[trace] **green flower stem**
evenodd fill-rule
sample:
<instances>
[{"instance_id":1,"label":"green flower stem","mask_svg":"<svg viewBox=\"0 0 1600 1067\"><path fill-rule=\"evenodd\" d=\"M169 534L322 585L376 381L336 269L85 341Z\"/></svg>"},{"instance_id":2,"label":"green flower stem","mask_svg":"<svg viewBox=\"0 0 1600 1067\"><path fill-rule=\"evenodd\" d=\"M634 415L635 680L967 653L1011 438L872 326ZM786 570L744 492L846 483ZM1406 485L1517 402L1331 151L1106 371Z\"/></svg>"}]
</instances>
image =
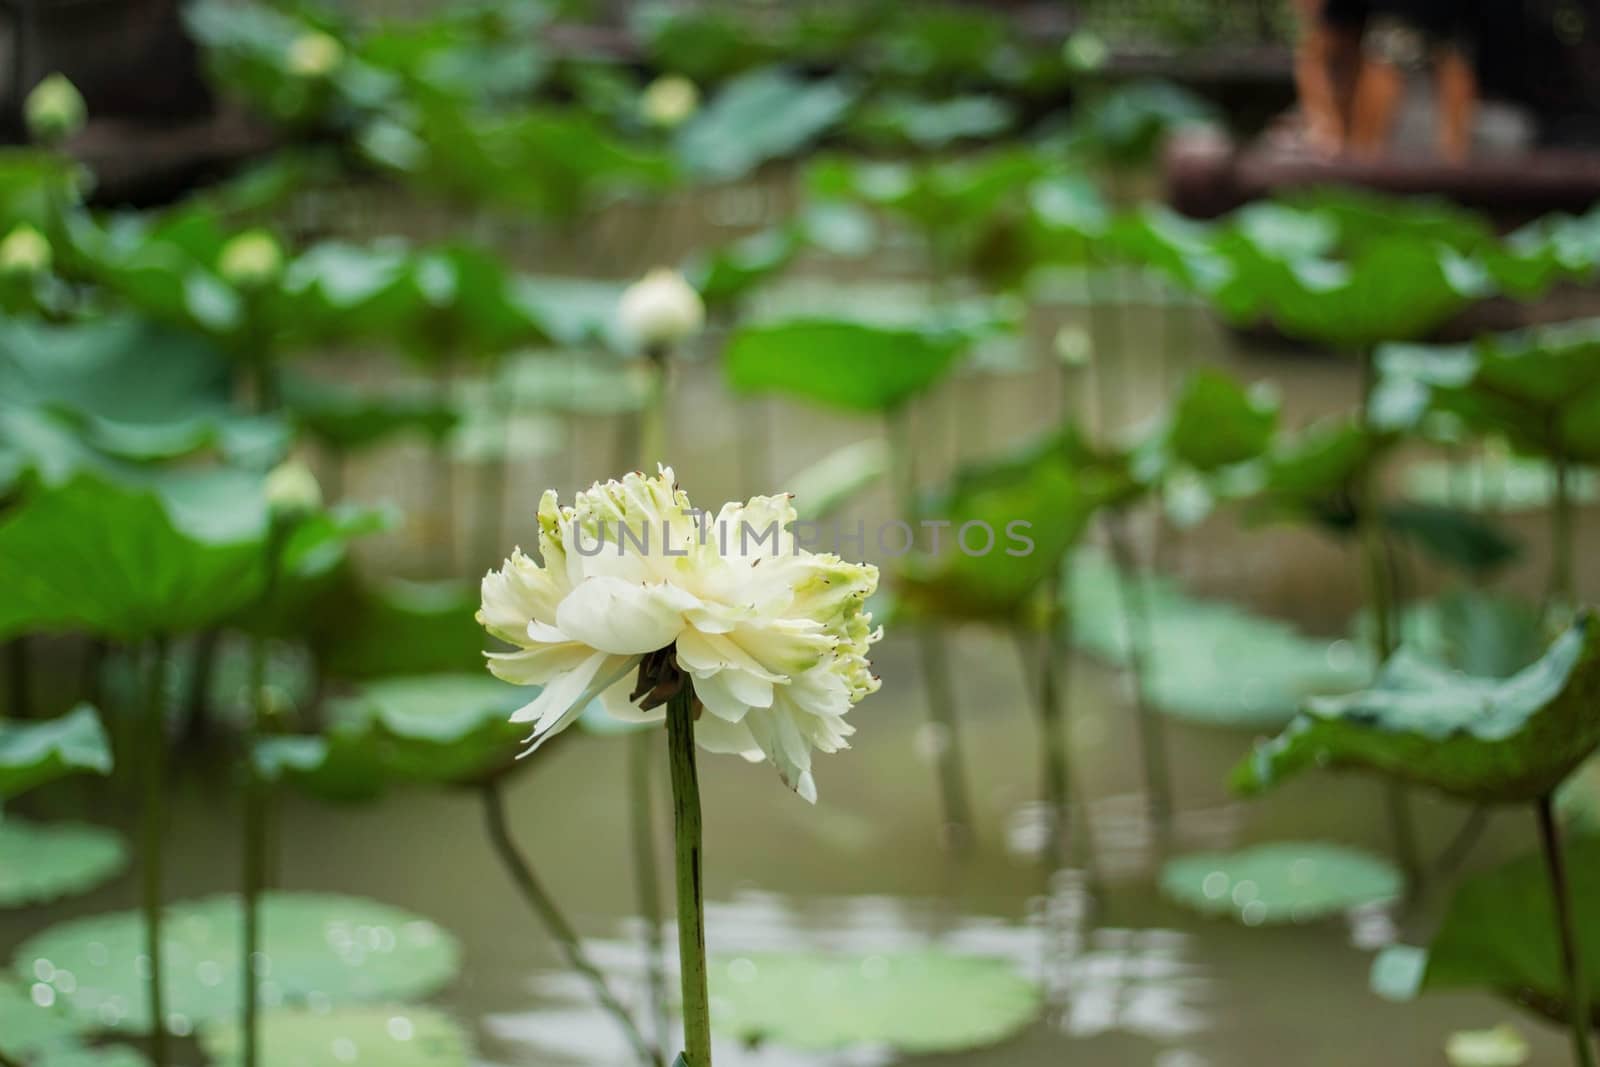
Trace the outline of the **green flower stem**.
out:
<instances>
[{"instance_id":1,"label":"green flower stem","mask_svg":"<svg viewBox=\"0 0 1600 1067\"><path fill-rule=\"evenodd\" d=\"M661 1067L662 1061L642 1035L625 1008L612 992L603 974L588 956L577 933L538 878L512 836L506 814L503 795L497 782L490 780L482 785L480 795L488 835L498 857L527 903L560 948L568 967L586 979L600 1004L616 1021L640 1059L646 1063Z\"/></svg>"},{"instance_id":2,"label":"green flower stem","mask_svg":"<svg viewBox=\"0 0 1600 1067\"><path fill-rule=\"evenodd\" d=\"M1382 527L1380 486L1375 462L1368 462L1360 471L1355 489L1358 532L1367 597L1373 619L1373 661L1381 666L1393 654L1397 646L1393 625L1395 609ZM1399 782L1385 784L1387 810L1397 859L1407 875L1414 894L1422 891L1423 871L1407 791ZM1363 431L1371 435L1371 396L1376 383L1376 364L1374 352L1369 348L1361 352L1361 395L1359 416Z\"/></svg>"},{"instance_id":3,"label":"green flower stem","mask_svg":"<svg viewBox=\"0 0 1600 1067\"><path fill-rule=\"evenodd\" d=\"M685 1046L684 1057L689 1067L712 1067L712 1050L706 955L702 868L703 832L694 735L694 693L687 679L668 703L667 727L674 814L676 870L676 890Z\"/></svg>"},{"instance_id":4,"label":"green flower stem","mask_svg":"<svg viewBox=\"0 0 1600 1067\"><path fill-rule=\"evenodd\" d=\"M1568 611L1574 606L1576 589L1573 546L1574 540L1574 512L1570 480L1570 460L1558 450L1554 459L1554 494L1551 527L1551 566L1547 606L1557 611Z\"/></svg>"},{"instance_id":5,"label":"green flower stem","mask_svg":"<svg viewBox=\"0 0 1600 1067\"><path fill-rule=\"evenodd\" d=\"M655 730L637 731L628 738L629 782L632 839L638 906L645 933L646 968L653 1033L657 1055L662 1055L668 1032L666 982L664 964L663 926L656 847L654 804L652 798L651 757Z\"/></svg>"},{"instance_id":6,"label":"green flower stem","mask_svg":"<svg viewBox=\"0 0 1600 1067\"><path fill-rule=\"evenodd\" d=\"M1174 809L1172 780L1164 726L1148 695L1146 678L1153 647L1152 621L1146 596L1145 579L1136 559L1122 514L1114 510L1106 513L1106 530L1118 576L1117 582L1127 637L1129 670L1131 674L1150 813L1158 840L1164 850L1169 838Z\"/></svg>"},{"instance_id":7,"label":"green flower stem","mask_svg":"<svg viewBox=\"0 0 1600 1067\"><path fill-rule=\"evenodd\" d=\"M31 674L28 639L20 634L6 645L8 693L9 706L5 717L20 719L27 718L31 701Z\"/></svg>"},{"instance_id":8,"label":"green flower stem","mask_svg":"<svg viewBox=\"0 0 1600 1067\"><path fill-rule=\"evenodd\" d=\"M666 462L667 432L666 428L670 353L664 346L654 346L645 353L649 376L645 401L640 413L640 469L648 474L658 463Z\"/></svg>"},{"instance_id":9,"label":"green flower stem","mask_svg":"<svg viewBox=\"0 0 1600 1067\"><path fill-rule=\"evenodd\" d=\"M1574 917L1571 891L1553 798L1547 795L1536 804L1540 826L1542 846L1550 879L1566 983L1569 1021L1571 1025L1574 1062L1579 1067L1595 1067L1596 1062L1591 1030L1591 1007Z\"/></svg>"},{"instance_id":10,"label":"green flower stem","mask_svg":"<svg viewBox=\"0 0 1600 1067\"><path fill-rule=\"evenodd\" d=\"M917 653L930 720L941 738L938 754L938 774L944 824L950 841L961 846L971 841L973 824L966 783L958 713L954 700L948 657L941 634L935 624L920 622L914 626L917 644ZM887 413L886 433L889 442L891 478L902 518L915 527L917 515L917 491L909 412L902 408Z\"/></svg>"},{"instance_id":11,"label":"green flower stem","mask_svg":"<svg viewBox=\"0 0 1600 1067\"><path fill-rule=\"evenodd\" d=\"M246 757L243 802L243 949L240 962L243 1011L243 1067L256 1067L259 1062L259 974L256 964L260 951L260 903L265 881L267 843L266 824L266 785L257 774L253 758ZM268 714L265 692L266 641L264 637L257 635L252 638L250 676L253 711L252 736L258 736L263 732Z\"/></svg>"},{"instance_id":12,"label":"green flower stem","mask_svg":"<svg viewBox=\"0 0 1600 1067\"><path fill-rule=\"evenodd\" d=\"M164 636L150 641L145 712L146 716L143 758L143 799L141 815L141 878L145 936L145 953L149 960L148 1003L151 1025L150 1059L154 1067L169 1067L169 1043L165 1008L162 928L163 890L162 840L163 836L165 739L164 711L168 645Z\"/></svg>"}]
</instances>

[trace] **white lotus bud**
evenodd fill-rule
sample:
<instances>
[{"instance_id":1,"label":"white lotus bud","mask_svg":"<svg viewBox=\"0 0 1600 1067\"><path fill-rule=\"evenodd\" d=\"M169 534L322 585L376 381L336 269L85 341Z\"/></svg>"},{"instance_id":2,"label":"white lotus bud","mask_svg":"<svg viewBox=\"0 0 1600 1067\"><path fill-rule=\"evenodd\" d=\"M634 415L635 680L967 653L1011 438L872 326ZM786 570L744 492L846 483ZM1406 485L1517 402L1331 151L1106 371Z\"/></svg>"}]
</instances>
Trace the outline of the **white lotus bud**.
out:
<instances>
[{"instance_id":1,"label":"white lotus bud","mask_svg":"<svg viewBox=\"0 0 1600 1067\"><path fill-rule=\"evenodd\" d=\"M18 223L0 243L0 272L8 276L30 276L46 272L52 264L52 249L48 240L39 230L27 223Z\"/></svg>"},{"instance_id":2,"label":"white lotus bud","mask_svg":"<svg viewBox=\"0 0 1600 1067\"><path fill-rule=\"evenodd\" d=\"M647 87L642 96L641 109L646 121L655 126L668 129L675 128L691 117L698 108L700 95L697 87L691 80L679 75L666 75L656 79Z\"/></svg>"},{"instance_id":3,"label":"white lotus bud","mask_svg":"<svg viewBox=\"0 0 1600 1067\"><path fill-rule=\"evenodd\" d=\"M259 288L275 282L283 270L283 255L277 240L265 230L251 230L236 236L225 244L219 256L218 269L221 276L232 285L244 289Z\"/></svg>"},{"instance_id":4,"label":"white lotus bud","mask_svg":"<svg viewBox=\"0 0 1600 1067\"><path fill-rule=\"evenodd\" d=\"M290 45L287 56L287 69L296 76L307 79L324 78L331 74L343 61L345 50L339 41L327 33L313 31L298 36Z\"/></svg>"},{"instance_id":5,"label":"white lotus bud","mask_svg":"<svg viewBox=\"0 0 1600 1067\"><path fill-rule=\"evenodd\" d=\"M276 519L298 518L318 511L322 505L322 493L316 477L304 463L297 460L288 460L273 469L265 478L264 493L269 512Z\"/></svg>"},{"instance_id":6,"label":"white lotus bud","mask_svg":"<svg viewBox=\"0 0 1600 1067\"><path fill-rule=\"evenodd\" d=\"M1109 58L1109 49L1102 37L1090 31L1078 31L1070 36L1063 45L1063 59L1068 68L1077 73L1093 73L1104 67Z\"/></svg>"},{"instance_id":7,"label":"white lotus bud","mask_svg":"<svg viewBox=\"0 0 1600 1067\"><path fill-rule=\"evenodd\" d=\"M61 73L53 73L39 82L27 96L24 103L24 114L27 127L33 140L51 145L70 137L82 129L87 119L87 108L83 97L74 84Z\"/></svg>"},{"instance_id":8,"label":"white lotus bud","mask_svg":"<svg viewBox=\"0 0 1600 1067\"><path fill-rule=\"evenodd\" d=\"M619 323L623 332L646 350L671 347L699 331L704 324L705 310L701 297L679 272L669 268L657 268L624 291L618 307Z\"/></svg>"}]
</instances>

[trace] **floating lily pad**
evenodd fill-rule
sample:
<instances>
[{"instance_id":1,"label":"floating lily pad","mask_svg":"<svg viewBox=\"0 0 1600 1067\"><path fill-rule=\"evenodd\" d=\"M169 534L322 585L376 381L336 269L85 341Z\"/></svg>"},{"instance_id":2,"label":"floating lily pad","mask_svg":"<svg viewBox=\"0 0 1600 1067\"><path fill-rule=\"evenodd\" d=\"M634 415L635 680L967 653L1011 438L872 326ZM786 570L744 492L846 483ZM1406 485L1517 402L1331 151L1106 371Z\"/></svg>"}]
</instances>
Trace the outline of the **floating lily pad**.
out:
<instances>
[{"instance_id":1,"label":"floating lily pad","mask_svg":"<svg viewBox=\"0 0 1600 1067\"><path fill-rule=\"evenodd\" d=\"M272 893L264 897L261 915L264 957L261 993L266 1006L376 1002L425 997L446 985L459 969L459 946L452 936L427 919L374 901L328 894ZM15 956L17 972L27 979L45 972L59 1002L76 1018L101 1029L142 1031L148 1028L147 1003L140 962L144 951L144 925L137 912L119 912L73 920L51 927L20 945ZM240 1010L241 909L237 897L221 896L169 906L163 926L168 1012L192 1024L231 1018Z\"/></svg>"},{"instance_id":2,"label":"floating lily pad","mask_svg":"<svg viewBox=\"0 0 1600 1067\"><path fill-rule=\"evenodd\" d=\"M1568 1018L1566 984L1547 868L1542 854L1530 854L1461 882L1430 945L1424 949L1404 945L1390 947L1375 960L1371 978L1373 989L1390 1000L1406 1000L1422 992L1474 989L1498 992L1552 1019L1563 1022ZM1575 836L1566 843L1578 942L1586 973L1599 973L1600 963L1600 840ZM1600 1023L1600 1000L1591 988L1591 1011Z\"/></svg>"},{"instance_id":3,"label":"floating lily pad","mask_svg":"<svg viewBox=\"0 0 1600 1067\"><path fill-rule=\"evenodd\" d=\"M1586 612L1553 643L1541 659L1507 680L1475 678L1430 664L1403 650L1386 664L1372 689L1344 697L1314 700L1279 738L1263 744L1234 771L1233 786L1243 793L1258 793L1309 767L1357 767L1434 788L1473 802L1521 803L1535 801L1556 789L1600 744L1600 622Z\"/></svg>"},{"instance_id":4,"label":"floating lily pad","mask_svg":"<svg viewBox=\"0 0 1600 1067\"><path fill-rule=\"evenodd\" d=\"M1041 991L1006 961L933 950L864 956L839 956L815 953L761 953L713 962L710 975L713 1025L718 1031L754 1042L771 1042L807 1050L828 1050L860 1045L885 1046L907 1053L950 1052L987 1047L1016 1034L1036 1018L1041 1006Z\"/></svg>"},{"instance_id":5,"label":"floating lily pad","mask_svg":"<svg viewBox=\"0 0 1600 1067\"><path fill-rule=\"evenodd\" d=\"M1527 1062L1531 1054L1529 1043L1515 1028L1506 1023L1488 1030L1458 1032L1451 1035L1446 1044L1446 1057L1452 1067L1519 1067Z\"/></svg>"},{"instance_id":6,"label":"floating lily pad","mask_svg":"<svg viewBox=\"0 0 1600 1067\"><path fill-rule=\"evenodd\" d=\"M471 1058L470 1041L463 1027L439 1010L406 1005L340 1008L329 1012L289 1011L266 1013L260 1020L260 1061L263 1067L316 1067L323 1064L380 1064L384 1067L466 1067ZM229 1019L207 1024L200 1032L201 1047L218 1067L236 1067L243 1062L243 1033L236 1021Z\"/></svg>"},{"instance_id":7,"label":"floating lily pad","mask_svg":"<svg viewBox=\"0 0 1600 1067\"><path fill-rule=\"evenodd\" d=\"M109 774L112 768L112 752L98 713L89 705L80 705L66 715L54 720L34 723L0 719L0 799L10 798L55 779L78 773Z\"/></svg>"},{"instance_id":8,"label":"floating lily pad","mask_svg":"<svg viewBox=\"0 0 1600 1067\"><path fill-rule=\"evenodd\" d=\"M53 995L43 997L48 1003L41 1006L29 993L38 975L29 975L27 983L20 985L0 981L0 1050L14 1057L31 1057L45 1049L74 1044L79 1026L53 1005Z\"/></svg>"},{"instance_id":9,"label":"floating lily pad","mask_svg":"<svg viewBox=\"0 0 1600 1067\"><path fill-rule=\"evenodd\" d=\"M1208 724L1255 730L1280 728L1292 719L1308 697L1347 692L1366 683L1372 676L1371 656L1348 640L1313 639L1286 622L1257 615L1235 605L1192 597L1166 578L1144 575L1142 590L1149 617L1152 648L1145 661L1144 688L1153 705L1171 716ZM1073 639L1081 647L1107 662L1125 666L1130 662L1129 637L1118 570L1100 555L1083 551L1075 561L1071 577Z\"/></svg>"},{"instance_id":10,"label":"floating lily pad","mask_svg":"<svg viewBox=\"0 0 1600 1067\"><path fill-rule=\"evenodd\" d=\"M1206 915L1227 917L1251 926L1310 922L1400 897L1405 878L1392 864L1363 852L1330 844L1281 842L1264 845L1236 853L1212 853L1181 856L1167 863L1161 874L1161 888L1168 897Z\"/></svg>"},{"instance_id":11,"label":"floating lily pad","mask_svg":"<svg viewBox=\"0 0 1600 1067\"><path fill-rule=\"evenodd\" d=\"M11 815L0 821L0 908L44 903L64 897L86 892L112 879L124 869L129 859L123 841L112 832L96 827L68 823L35 824Z\"/></svg>"}]
</instances>

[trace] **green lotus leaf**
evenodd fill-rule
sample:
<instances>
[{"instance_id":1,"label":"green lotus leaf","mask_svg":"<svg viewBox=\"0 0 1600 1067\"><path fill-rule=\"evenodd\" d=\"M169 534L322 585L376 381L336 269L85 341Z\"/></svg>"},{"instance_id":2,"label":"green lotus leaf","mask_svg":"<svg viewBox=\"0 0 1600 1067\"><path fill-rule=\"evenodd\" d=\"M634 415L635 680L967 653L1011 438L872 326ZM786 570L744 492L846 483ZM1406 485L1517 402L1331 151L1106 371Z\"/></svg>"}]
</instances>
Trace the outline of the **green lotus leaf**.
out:
<instances>
[{"instance_id":1,"label":"green lotus leaf","mask_svg":"<svg viewBox=\"0 0 1600 1067\"><path fill-rule=\"evenodd\" d=\"M725 84L710 103L698 111L679 131L675 149L682 168L700 177L725 181L746 175L764 163L797 153L842 121L855 99L855 90L835 80L810 81L782 68L766 68L745 73Z\"/></svg>"},{"instance_id":2,"label":"green lotus leaf","mask_svg":"<svg viewBox=\"0 0 1600 1067\"><path fill-rule=\"evenodd\" d=\"M1256 615L1234 604L1192 597L1170 580L1145 574L1140 592L1149 617L1151 649L1145 660L1143 684L1151 704L1166 714L1193 722L1240 729L1280 729L1289 722L1308 697L1346 692L1373 677L1370 656L1347 640L1318 639L1304 635L1288 623ZM1066 583L1072 611L1072 636L1075 644L1108 663L1127 666L1131 650L1122 583L1128 580L1098 553L1078 552Z\"/></svg>"},{"instance_id":3,"label":"green lotus leaf","mask_svg":"<svg viewBox=\"0 0 1600 1067\"><path fill-rule=\"evenodd\" d=\"M528 729L510 721L512 713L528 701L528 692L481 673L466 675L427 675L370 682L354 695L337 701L330 710L331 722L322 736L274 736L258 742L252 758L258 771L266 780L283 781L327 800L365 801L398 784L464 785L490 778L510 766Z\"/></svg>"},{"instance_id":4,"label":"green lotus leaf","mask_svg":"<svg viewBox=\"0 0 1600 1067\"><path fill-rule=\"evenodd\" d=\"M961 618L1014 618L1017 611L1061 570L1062 561L1099 510L1131 499L1138 491L1121 456L1099 454L1070 428L1010 457L959 470L949 486L918 504L921 517L947 523L937 549L929 543L903 559L898 587L900 606L914 614ZM990 530L996 543L982 552Z\"/></svg>"},{"instance_id":5,"label":"green lotus leaf","mask_svg":"<svg viewBox=\"0 0 1600 1067\"><path fill-rule=\"evenodd\" d=\"M338 595L330 598L328 612L312 622L313 646L327 673L336 677L355 680L407 674L475 672L482 669L483 633L473 618L479 604L477 586L454 581L424 582L390 579L378 583L356 581L352 579Z\"/></svg>"},{"instance_id":6,"label":"green lotus leaf","mask_svg":"<svg viewBox=\"0 0 1600 1067\"><path fill-rule=\"evenodd\" d=\"M0 324L0 393L11 403L40 408L66 416L88 447L116 456L138 459L180 455L214 443L240 418L231 408L232 370L222 351L192 334L176 332L134 316L116 315L93 321L59 326L13 319Z\"/></svg>"},{"instance_id":7,"label":"green lotus leaf","mask_svg":"<svg viewBox=\"0 0 1600 1067\"><path fill-rule=\"evenodd\" d=\"M261 903L262 951L266 961L260 995L268 1009L308 1004L380 1003L428 996L448 983L458 970L460 950L456 940L429 920L377 902L328 894L268 893ZM144 979L141 975L145 931L139 913L117 912L70 920L38 933L16 949L16 971L27 979L41 972L50 974L57 1001L86 1026L142 1033L148 1026ZM168 906L163 927L168 1013L195 1025L234 1018L240 1009L241 908L237 897L218 896Z\"/></svg>"},{"instance_id":8,"label":"green lotus leaf","mask_svg":"<svg viewBox=\"0 0 1600 1067\"><path fill-rule=\"evenodd\" d=\"M1199 96L1171 82L1147 79L1128 83L1090 98L1076 116L1066 140L1069 147L1075 151L1120 167L1148 166L1156 157L1167 138L1177 128L1210 122L1215 119L1215 110Z\"/></svg>"},{"instance_id":9,"label":"green lotus leaf","mask_svg":"<svg viewBox=\"0 0 1600 1067\"><path fill-rule=\"evenodd\" d=\"M1392 423L1403 429L1423 411L1446 411L1481 432L1506 436L1516 448L1528 454L1585 463L1600 462L1600 320L1585 320L1486 337L1473 346L1395 346L1380 354L1381 389L1376 398Z\"/></svg>"},{"instance_id":10,"label":"green lotus leaf","mask_svg":"<svg viewBox=\"0 0 1600 1067\"><path fill-rule=\"evenodd\" d=\"M1118 251L1119 258L1153 268L1186 289L1203 293L1223 290L1232 271L1229 260L1217 250L1212 225L1185 218L1160 204L1147 204L1115 217L1106 237Z\"/></svg>"},{"instance_id":11,"label":"green lotus leaf","mask_svg":"<svg viewBox=\"0 0 1600 1067\"><path fill-rule=\"evenodd\" d=\"M226 508L201 517L155 491L125 487L83 473L64 486L35 495L0 522L0 582L9 592L0 606L0 633L80 628L124 639L202 628L235 612L260 594L263 524Z\"/></svg>"},{"instance_id":12,"label":"green lotus leaf","mask_svg":"<svg viewBox=\"0 0 1600 1067\"><path fill-rule=\"evenodd\" d=\"M598 345L613 351L627 351L628 340L619 331L617 310L625 285L612 281L544 276L521 276L513 285L514 295L542 325L543 330L557 345L571 347Z\"/></svg>"},{"instance_id":13,"label":"green lotus leaf","mask_svg":"<svg viewBox=\"0 0 1600 1067\"><path fill-rule=\"evenodd\" d=\"M0 719L0 800L8 799L53 780L78 773L109 774L112 768L112 754L107 736L95 709L86 704L82 704L58 719L34 723Z\"/></svg>"},{"instance_id":14,"label":"green lotus leaf","mask_svg":"<svg viewBox=\"0 0 1600 1067\"><path fill-rule=\"evenodd\" d=\"M975 339L974 330L955 327L892 327L845 319L800 319L745 325L729 338L724 357L727 382L737 392L781 392L834 408L859 411L891 411L936 384L971 347Z\"/></svg>"},{"instance_id":15,"label":"green lotus leaf","mask_svg":"<svg viewBox=\"0 0 1600 1067\"><path fill-rule=\"evenodd\" d=\"M296 1067L324 1063L379 1063L387 1067L466 1067L472 1061L470 1040L463 1026L438 1009L405 1005L345 1007L328 1012L284 1011L266 1013L259 1021L260 1062L265 1067ZM200 1046L217 1067L236 1067L244 1062L242 1030L236 1020L216 1020L200 1030Z\"/></svg>"},{"instance_id":16,"label":"green lotus leaf","mask_svg":"<svg viewBox=\"0 0 1600 1067\"><path fill-rule=\"evenodd\" d=\"M1278 407L1275 401L1258 390L1248 389L1221 372L1203 370L1191 375L1176 399L1169 421L1157 438L1157 447L1165 459L1162 468L1177 464L1205 474L1261 457L1272 443L1278 422Z\"/></svg>"},{"instance_id":17,"label":"green lotus leaf","mask_svg":"<svg viewBox=\"0 0 1600 1067\"><path fill-rule=\"evenodd\" d=\"M314 382L295 376L283 378L283 402L293 420L316 440L335 450L348 451L370 447L402 434L415 433L434 441L447 437L461 418L451 401L423 391L377 393L325 381Z\"/></svg>"},{"instance_id":18,"label":"green lotus leaf","mask_svg":"<svg viewBox=\"0 0 1600 1067\"><path fill-rule=\"evenodd\" d=\"M1600 625L1586 612L1552 644L1541 659L1506 680L1475 678L1432 665L1403 650L1385 665L1372 689L1343 697L1314 700L1280 737L1261 745L1234 772L1233 785L1239 792L1257 793L1308 767L1359 768L1427 786L1473 802L1527 803L1549 795L1600 745Z\"/></svg>"},{"instance_id":19,"label":"green lotus leaf","mask_svg":"<svg viewBox=\"0 0 1600 1067\"><path fill-rule=\"evenodd\" d=\"M1392 947L1374 961L1372 987L1387 999L1406 1000L1420 993L1486 989L1508 997L1557 1022L1568 1019L1567 989L1547 868L1542 855L1531 854L1467 878L1458 887L1430 944L1425 950L1403 945ZM1578 946L1587 971L1600 966L1600 840L1580 837L1567 841L1567 867L1575 913ZM1600 999L1594 999L1589 1008L1600 1026Z\"/></svg>"},{"instance_id":20,"label":"green lotus leaf","mask_svg":"<svg viewBox=\"0 0 1600 1067\"><path fill-rule=\"evenodd\" d=\"M1523 543L1489 518L1471 511L1445 506L1399 501L1382 506L1382 519L1387 530L1410 541L1441 563L1475 575L1486 575L1514 561L1521 553Z\"/></svg>"},{"instance_id":21,"label":"green lotus leaf","mask_svg":"<svg viewBox=\"0 0 1600 1067\"><path fill-rule=\"evenodd\" d=\"M769 1042L800 1049L821 1051L861 1046L887 1047L908 1054L964 1051L991 1046L1015 1035L1037 1017L1042 1002L1039 988L1006 961L933 950L862 956L764 952L713 961L709 974L715 1030L751 1042Z\"/></svg>"},{"instance_id":22,"label":"green lotus leaf","mask_svg":"<svg viewBox=\"0 0 1600 1067\"><path fill-rule=\"evenodd\" d=\"M1323 843L1275 842L1233 853L1190 854L1170 860L1161 871L1160 884L1164 895L1205 915L1230 918L1249 926L1312 922L1370 905L1397 900L1403 894L1404 877L1391 863L1361 851Z\"/></svg>"},{"instance_id":23,"label":"green lotus leaf","mask_svg":"<svg viewBox=\"0 0 1600 1067\"><path fill-rule=\"evenodd\" d=\"M41 904L92 890L121 873L129 859L121 838L104 829L67 823L35 824L10 815L0 822L0 854L6 861L0 868L0 908Z\"/></svg>"},{"instance_id":24,"label":"green lotus leaf","mask_svg":"<svg viewBox=\"0 0 1600 1067\"><path fill-rule=\"evenodd\" d=\"M789 266L801 249L801 233L795 228L785 227L765 230L742 237L727 245L695 256L683 272L709 307L725 307L736 303L740 298Z\"/></svg>"},{"instance_id":25,"label":"green lotus leaf","mask_svg":"<svg viewBox=\"0 0 1600 1067\"><path fill-rule=\"evenodd\" d=\"M883 145L927 150L944 148L961 141L990 139L1004 133L1016 122L1016 110L1004 98L988 95L964 95L941 100L924 99L907 93L890 93L866 105L851 121L850 128L856 136Z\"/></svg>"}]
</instances>

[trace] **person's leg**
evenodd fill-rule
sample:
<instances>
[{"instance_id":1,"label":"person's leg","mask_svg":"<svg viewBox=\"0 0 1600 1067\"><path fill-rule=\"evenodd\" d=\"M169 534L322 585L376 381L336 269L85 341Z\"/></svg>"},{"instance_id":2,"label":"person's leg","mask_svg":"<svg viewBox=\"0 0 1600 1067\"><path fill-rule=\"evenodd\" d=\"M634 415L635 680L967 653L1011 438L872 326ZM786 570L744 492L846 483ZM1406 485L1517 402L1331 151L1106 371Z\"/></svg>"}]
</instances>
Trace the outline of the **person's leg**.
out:
<instances>
[{"instance_id":1,"label":"person's leg","mask_svg":"<svg viewBox=\"0 0 1600 1067\"><path fill-rule=\"evenodd\" d=\"M1438 150L1443 158L1452 162L1464 162L1470 152L1478 99L1477 80L1471 61L1459 46L1447 45L1437 50L1435 57L1435 78L1438 113Z\"/></svg>"},{"instance_id":2,"label":"person's leg","mask_svg":"<svg viewBox=\"0 0 1600 1067\"><path fill-rule=\"evenodd\" d=\"M1404 93L1406 81L1405 72L1394 62L1369 55L1364 59L1356 84L1350 142L1353 153L1364 159L1380 158L1387 151Z\"/></svg>"},{"instance_id":3,"label":"person's leg","mask_svg":"<svg viewBox=\"0 0 1600 1067\"><path fill-rule=\"evenodd\" d=\"M1306 143L1314 152L1332 154L1340 150L1344 136L1344 115L1338 99L1334 73L1334 57L1341 32L1323 21L1324 0L1296 0L1299 28L1295 58L1295 74Z\"/></svg>"}]
</instances>

